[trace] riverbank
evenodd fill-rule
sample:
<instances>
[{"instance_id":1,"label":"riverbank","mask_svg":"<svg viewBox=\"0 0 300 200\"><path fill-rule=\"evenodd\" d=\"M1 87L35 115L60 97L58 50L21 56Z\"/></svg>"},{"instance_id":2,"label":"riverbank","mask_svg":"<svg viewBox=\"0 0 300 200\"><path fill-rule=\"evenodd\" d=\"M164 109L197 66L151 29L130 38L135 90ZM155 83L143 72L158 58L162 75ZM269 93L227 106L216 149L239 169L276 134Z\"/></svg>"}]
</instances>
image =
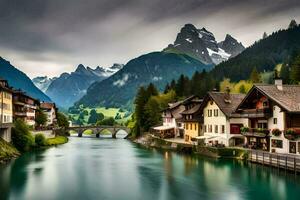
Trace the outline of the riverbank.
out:
<instances>
[{"instance_id":1,"label":"riverbank","mask_svg":"<svg viewBox=\"0 0 300 200\"><path fill-rule=\"evenodd\" d=\"M156 148L165 150L169 150L182 153L194 154L215 158L227 158L240 159L242 160L247 159L248 155L248 151L246 149L238 148L232 148L230 147L220 148L203 146L195 145L179 140L163 139L152 135L148 133L146 133L141 136L137 138L131 140L135 143L147 148Z\"/></svg>"},{"instance_id":2,"label":"riverbank","mask_svg":"<svg viewBox=\"0 0 300 200\"><path fill-rule=\"evenodd\" d=\"M14 146L0 138L0 164L9 162L11 160L18 157L20 154L19 152Z\"/></svg>"},{"instance_id":3,"label":"riverbank","mask_svg":"<svg viewBox=\"0 0 300 200\"><path fill-rule=\"evenodd\" d=\"M5 141L1 138L0 139L0 164L2 164L10 162L11 160L16 158L20 156L21 154L13 145ZM66 143L69 141L68 137L64 136L57 136L53 138L47 138L45 141L44 145L40 146L38 146L35 144L29 151L29 152L33 150L44 148L48 148L57 145L61 145Z\"/></svg>"},{"instance_id":4,"label":"riverbank","mask_svg":"<svg viewBox=\"0 0 300 200\"><path fill-rule=\"evenodd\" d=\"M48 146L59 145L67 143L69 139L67 138L69 137L63 136L57 136L53 138L48 138L46 141L46 145L44 146Z\"/></svg>"}]
</instances>

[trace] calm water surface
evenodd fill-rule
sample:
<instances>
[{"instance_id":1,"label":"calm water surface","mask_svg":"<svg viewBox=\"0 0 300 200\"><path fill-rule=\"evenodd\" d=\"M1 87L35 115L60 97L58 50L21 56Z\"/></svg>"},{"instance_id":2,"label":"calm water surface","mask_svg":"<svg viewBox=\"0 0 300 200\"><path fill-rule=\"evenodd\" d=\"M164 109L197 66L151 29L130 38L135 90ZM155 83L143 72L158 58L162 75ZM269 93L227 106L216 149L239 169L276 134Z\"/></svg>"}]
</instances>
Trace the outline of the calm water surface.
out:
<instances>
[{"instance_id":1,"label":"calm water surface","mask_svg":"<svg viewBox=\"0 0 300 200\"><path fill-rule=\"evenodd\" d=\"M148 200L183 199L187 200L198 199L228 199L232 200L239 199L300 199L300 178L280 172L262 166L229 160L219 160L181 155L174 153L143 149L126 140L120 139L79 138L71 137L68 144L33 153L27 153L8 165L0 166L0 199L52 200L56 199L63 200L89 199L140 200Z\"/></svg>"}]
</instances>

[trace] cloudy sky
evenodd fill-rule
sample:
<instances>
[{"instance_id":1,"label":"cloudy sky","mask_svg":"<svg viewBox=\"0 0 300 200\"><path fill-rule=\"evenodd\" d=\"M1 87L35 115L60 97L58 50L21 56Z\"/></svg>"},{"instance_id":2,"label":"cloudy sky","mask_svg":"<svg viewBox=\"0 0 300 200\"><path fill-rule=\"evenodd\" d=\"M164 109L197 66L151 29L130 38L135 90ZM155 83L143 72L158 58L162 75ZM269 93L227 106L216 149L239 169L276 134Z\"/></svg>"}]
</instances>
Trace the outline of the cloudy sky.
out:
<instances>
[{"instance_id":1,"label":"cloudy sky","mask_svg":"<svg viewBox=\"0 0 300 200\"><path fill-rule=\"evenodd\" d=\"M291 19L300 20L300 0L294 0L28 0L24 1L14 0L0 0L0 56L10 61L14 65L32 77L39 75L57 76L63 72L73 71L79 63L90 66L94 69L97 65L107 67L115 63L126 63L131 59L145 53L153 51L159 51L175 40L176 36L182 26L187 23L192 23L199 28L205 27L214 34L217 40L222 40L228 32L240 41L247 47L261 37L264 31L270 33L275 30L287 27Z\"/></svg>"}]
</instances>

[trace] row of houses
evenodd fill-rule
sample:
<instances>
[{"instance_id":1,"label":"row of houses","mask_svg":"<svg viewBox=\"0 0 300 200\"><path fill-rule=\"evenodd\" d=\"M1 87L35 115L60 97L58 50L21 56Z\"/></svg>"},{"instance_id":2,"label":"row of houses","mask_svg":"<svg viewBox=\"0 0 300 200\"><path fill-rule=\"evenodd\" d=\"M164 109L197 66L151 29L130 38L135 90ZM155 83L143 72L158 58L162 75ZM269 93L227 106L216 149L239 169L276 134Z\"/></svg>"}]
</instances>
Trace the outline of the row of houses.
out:
<instances>
[{"instance_id":1,"label":"row of houses","mask_svg":"<svg viewBox=\"0 0 300 200\"><path fill-rule=\"evenodd\" d=\"M181 137L185 142L199 144L201 143L210 146L236 146L272 152L288 154L300 154L300 85L283 85L281 79L276 79L274 84L255 84L247 94L233 94L229 91L223 92L211 91L202 99L196 96L190 97L182 101L171 104L162 113L163 125L152 128L156 134L163 138Z\"/></svg>"},{"instance_id":2,"label":"row of houses","mask_svg":"<svg viewBox=\"0 0 300 200\"><path fill-rule=\"evenodd\" d=\"M20 90L16 90L9 86L8 82L4 79L0 79L0 137L9 142L11 141L11 129L13 125L13 121L17 119L22 119L28 125L34 128L36 124L35 120L36 116L36 110L40 108L47 116L47 121L46 126L54 126L56 119L56 115L57 109L54 103L46 102L42 102L28 95L24 92Z\"/></svg>"}]
</instances>

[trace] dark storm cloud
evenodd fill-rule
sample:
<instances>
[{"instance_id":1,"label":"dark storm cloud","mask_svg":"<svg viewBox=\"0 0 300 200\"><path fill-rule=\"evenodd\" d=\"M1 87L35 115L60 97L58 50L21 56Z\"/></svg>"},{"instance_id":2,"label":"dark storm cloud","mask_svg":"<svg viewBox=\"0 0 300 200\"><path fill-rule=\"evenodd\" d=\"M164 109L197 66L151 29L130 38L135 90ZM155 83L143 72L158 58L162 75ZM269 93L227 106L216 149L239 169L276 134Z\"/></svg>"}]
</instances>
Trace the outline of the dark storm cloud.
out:
<instances>
[{"instance_id":1,"label":"dark storm cloud","mask_svg":"<svg viewBox=\"0 0 300 200\"><path fill-rule=\"evenodd\" d=\"M223 38L227 32L232 34L248 46L260 36L263 31L271 32L277 29L286 27L288 22L293 18L300 19L300 5L299 0L252 0L248 1L238 0L135 0L31 0L24 1L14 0L0 0L0 56L6 56L21 66L25 71L34 75L38 66L41 73L47 73L50 65L52 75L65 70L71 70L75 64L81 62L91 65L109 65L115 62L125 62L134 56L150 51L159 50L175 39L176 34L184 23L192 22L199 27L205 26L214 33L219 40Z\"/></svg>"}]
</instances>

